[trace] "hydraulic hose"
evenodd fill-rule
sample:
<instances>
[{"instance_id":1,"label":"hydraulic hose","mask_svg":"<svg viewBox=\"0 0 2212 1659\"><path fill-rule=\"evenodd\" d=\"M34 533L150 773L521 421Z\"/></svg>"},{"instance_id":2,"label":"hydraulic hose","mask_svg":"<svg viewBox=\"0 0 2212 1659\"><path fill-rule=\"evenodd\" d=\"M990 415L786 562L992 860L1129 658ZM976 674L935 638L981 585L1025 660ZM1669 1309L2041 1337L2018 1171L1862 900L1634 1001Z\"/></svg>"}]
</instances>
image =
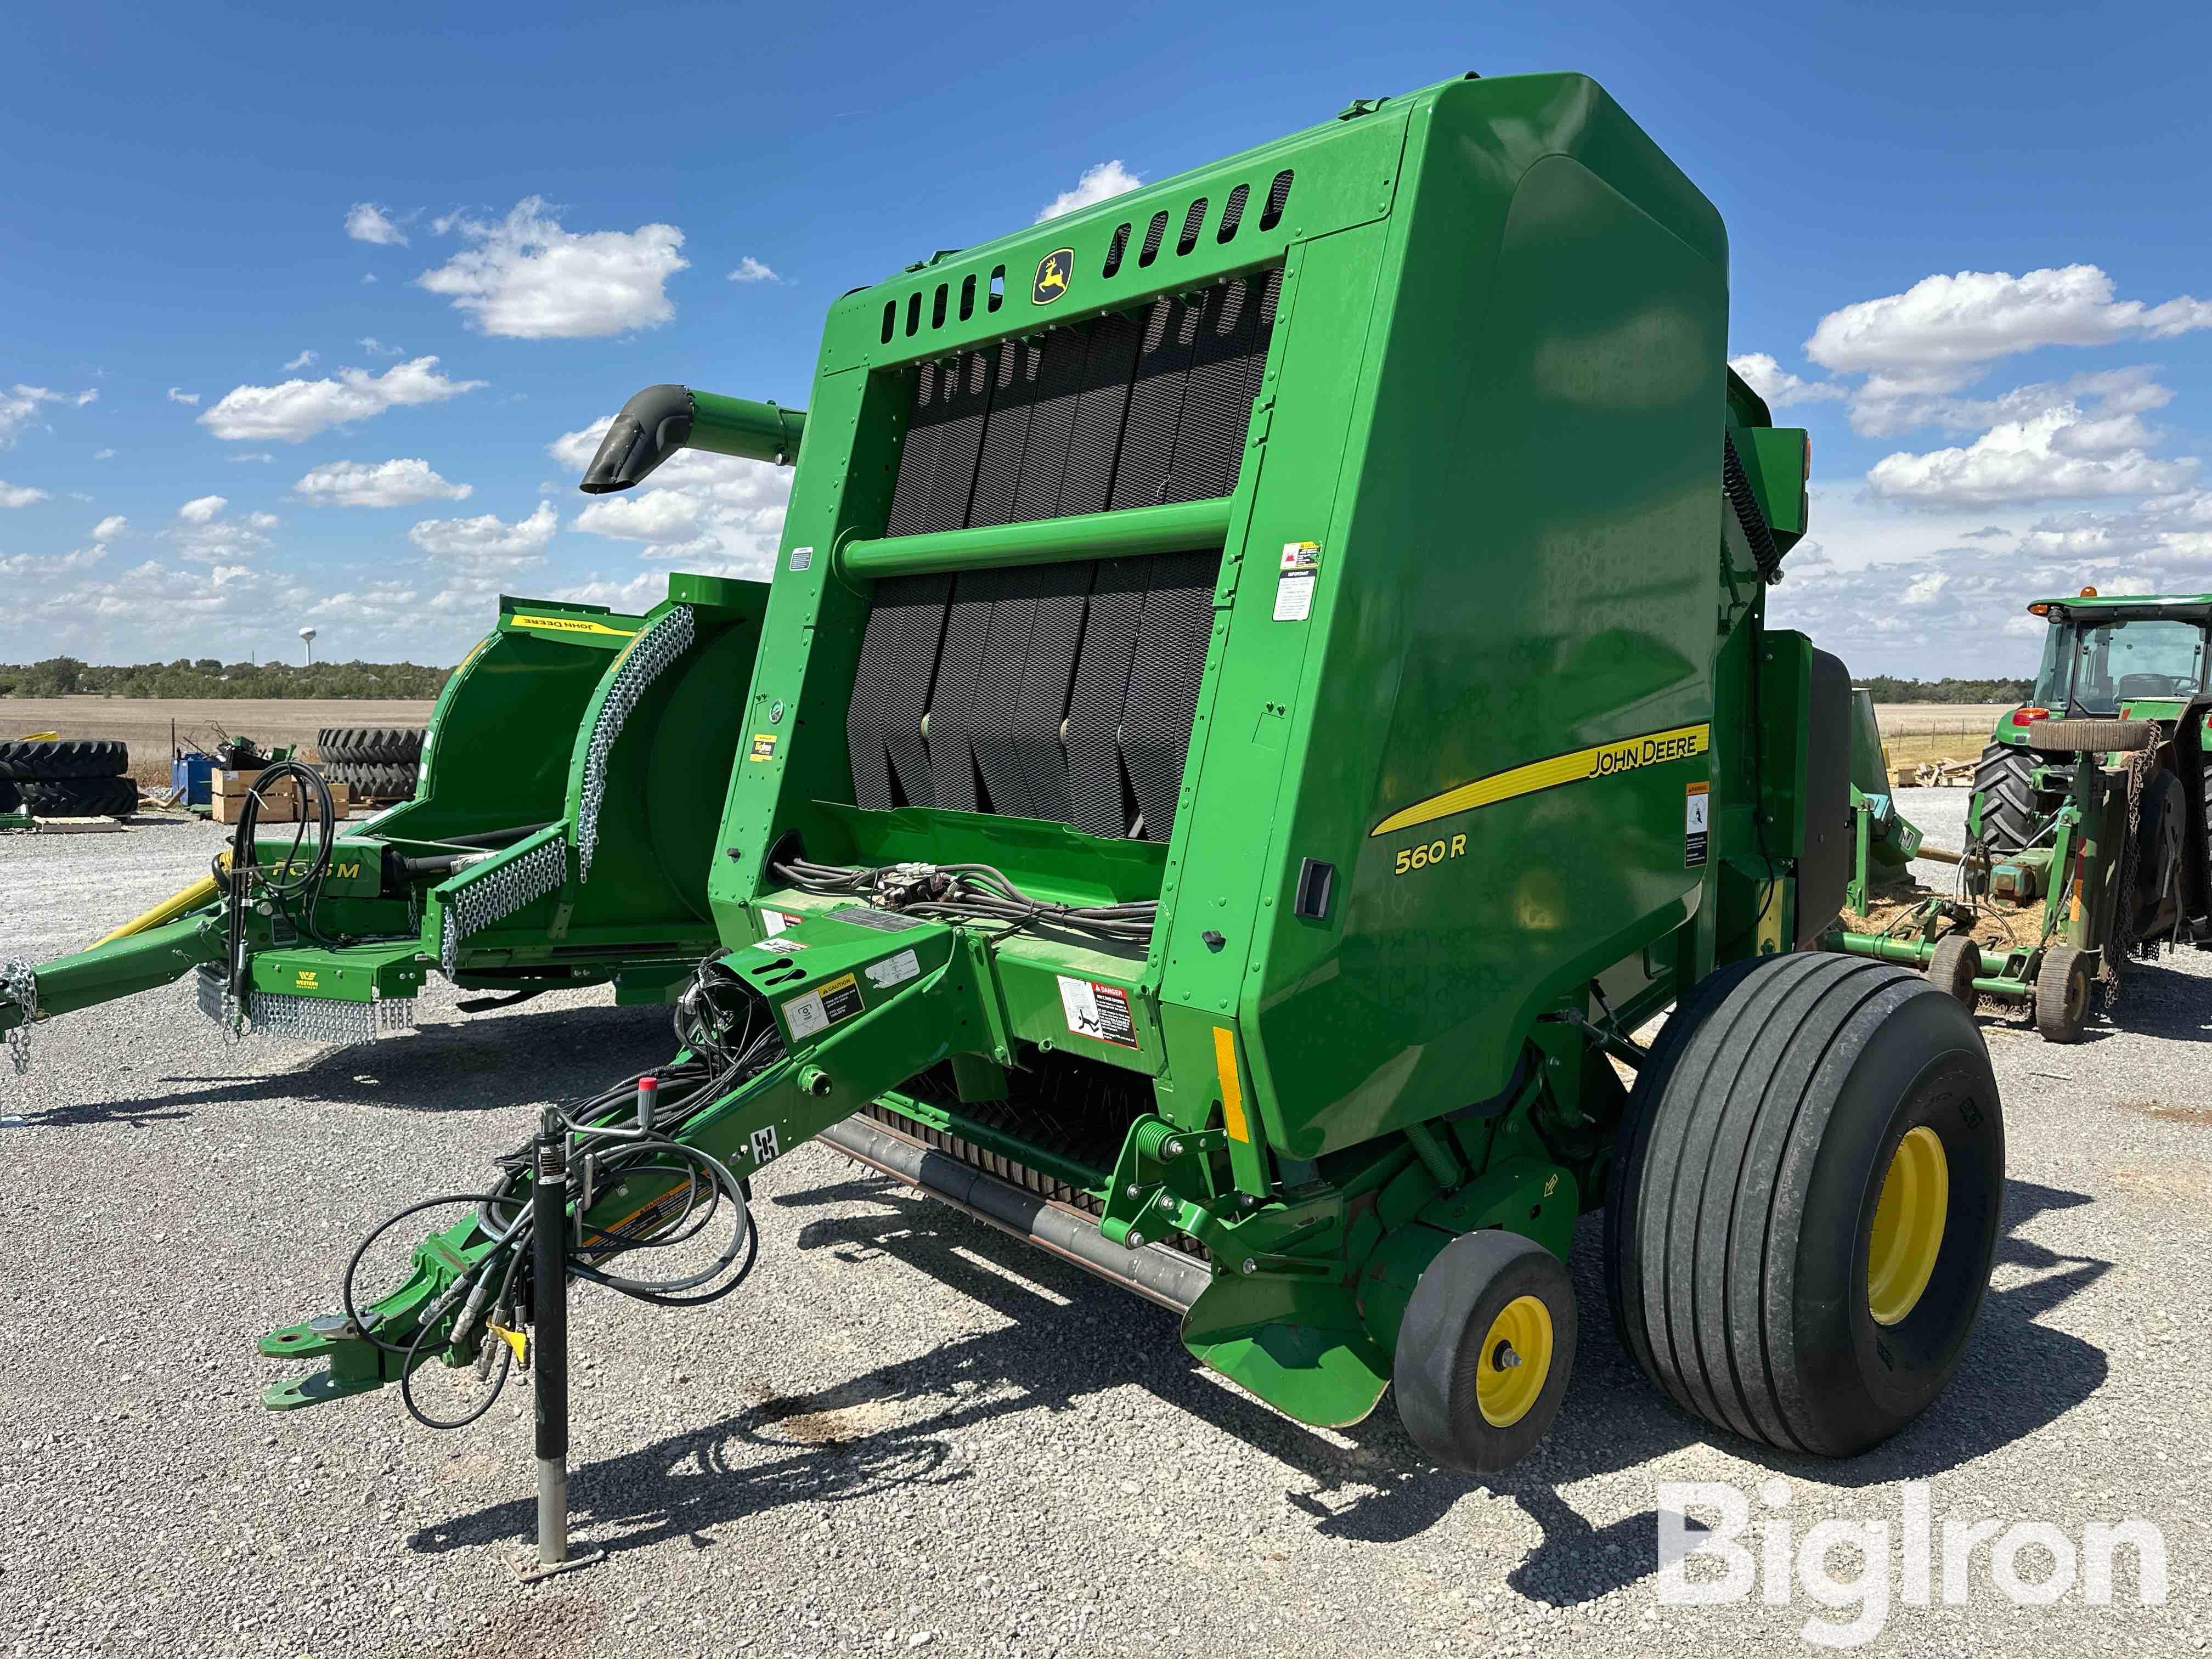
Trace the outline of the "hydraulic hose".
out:
<instances>
[{"instance_id":1,"label":"hydraulic hose","mask_svg":"<svg viewBox=\"0 0 2212 1659\"><path fill-rule=\"evenodd\" d=\"M1771 586L1780 580L1783 554L1773 537L1731 438L1724 432L1723 483L1725 492L1747 542L1761 582Z\"/></svg>"}]
</instances>

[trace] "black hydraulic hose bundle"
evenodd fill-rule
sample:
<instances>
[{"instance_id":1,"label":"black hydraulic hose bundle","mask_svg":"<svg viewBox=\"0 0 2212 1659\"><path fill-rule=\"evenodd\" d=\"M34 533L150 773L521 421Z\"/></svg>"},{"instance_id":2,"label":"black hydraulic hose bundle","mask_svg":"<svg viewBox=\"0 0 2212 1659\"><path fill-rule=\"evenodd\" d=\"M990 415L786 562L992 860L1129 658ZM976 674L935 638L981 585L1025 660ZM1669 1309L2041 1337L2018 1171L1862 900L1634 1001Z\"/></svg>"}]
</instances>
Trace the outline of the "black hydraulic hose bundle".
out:
<instances>
[{"instance_id":1,"label":"black hydraulic hose bundle","mask_svg":"<svg viewBox=\"0 0 2212 1659\"><path fill-rule=\"evenodd\" d=\"M549 1120L564 1137L563 1235L558 1242L540 1238L541 1209L554 1194L537 1190L541 1151L536 1139L501 1160L501 1180L487 1192L447 1194L418 1201L386 1218L362 1241L341 1282L341 1304L350 1328L375 1346L402 1359L401 1396L411 1416L432 1429L459 1429L480 1419L501 1395L514 1368L514 1352L491 1328L512 1331L542 1306L557 1322L556 1296L538 1297L548 1260L562 1260L566 1274L659 1306L692 1306L720 1299L745 1280L757 1259L758 1238L750 1214L750 1188L710 1153L675 1138L690 1117L781 1058L781 1045L772 1020L756 1036L750 1001L732 1041L721 1034L735 1024L726 998L741 988L710 958L678 1005L676 1026L689 1054L657 1074L630 1077L570 1109L549 1109ZM418 1312L415 1331L404 1341L386 1340L356 1300L356 1285L363 1262L377 1240L411 1215L454 1204L473 1206L477 1235L495 1241L495 1249ZM482 1323L477 1373L490 1385L461 1417L441 1419L422 1408L411 1386L415 1368L440 1348L467 1341ZM726 1206L735 1220L729 1241L705 1267L658 1280L613 1273L608 1264L629 1252L672 1248L697 1237ZM682 1175L668 1200L611 1227L586 1226L581 1218L595 1195L635 1176ZM550 1366L554 1355L540 1336L539 1360ZM564 1200L575 1194L573 1215Z\"/></svg>"},{"instance_id":2,"label":"black hydraulic hose bundle","mask_svg":"<svg viewBox=\"0 0 2212 1659\"><path fill-rule=\"evenodd\" d=\"M987 864L904 865L870 868L830 866L794 857L769 864L771 873L800 890L828 896L848 895L870 905L916 916L958 921L991 921L1008 923L1007 933L1037 925L1048 925L1115 940L1140 944L1150 941L1159 907L1155 900L1096 906L1066 905L1026 895L1002 872Z\"/></svg>"},{"instance_id":3,"label":"black hydraulic hose bundle","mask_svg":"<svg viewBox=\"0 0 2212 1659\"><path fill-rule=\"evenodd\" d=\"M1771 531L1732 440L1724 431L1723 489L1748 544L1760 580L1770 586L1780 580L1783 554Z\"/></svg>"},{"instance_id":4,"label":"black hydraulic hose bundle","mask_svg":"<svg viewBox=\"0 0 2212 1659\"><path fill-rule=\"evenodd\" d=\"M307 905L301 926L311 936L314 893L328 871L336 837L336 809L327 785L317 769L289 759L263 768L249 789L234 829L227 869L218 857L213 868L216 882L226 896L226 984L230 994L242 1004L247 996L245 912L257 888L282 907L305 895ZM273 867L258 863L256 835L270 786L291 779L303 806L313 801L318 839L314 855L303 862L299 855L309 827L303 811L286 854Z\"/></svg>"}]
</instances>

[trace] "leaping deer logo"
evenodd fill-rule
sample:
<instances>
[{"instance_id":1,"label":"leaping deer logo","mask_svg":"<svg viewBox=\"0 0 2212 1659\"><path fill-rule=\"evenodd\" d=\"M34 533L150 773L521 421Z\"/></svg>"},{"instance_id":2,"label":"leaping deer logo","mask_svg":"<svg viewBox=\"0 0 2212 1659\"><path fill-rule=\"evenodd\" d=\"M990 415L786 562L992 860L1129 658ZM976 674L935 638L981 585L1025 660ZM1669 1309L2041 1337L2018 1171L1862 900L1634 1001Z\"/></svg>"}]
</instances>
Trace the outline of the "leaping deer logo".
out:
<instances>
[{"instance_id":1,"label":"leaping deer logo","mask_svg":"<svg viewBox=\"0 0 2212 1659\"><path fill-rule=\"evenodd\" d=\"M1038 305L1048 304L1060 298L1067 291L1073 268L1073 251L1068 248L1060 248L1046 255L1037 264L1033 286L1032 302Z\"/></svg>"}]
</instances>

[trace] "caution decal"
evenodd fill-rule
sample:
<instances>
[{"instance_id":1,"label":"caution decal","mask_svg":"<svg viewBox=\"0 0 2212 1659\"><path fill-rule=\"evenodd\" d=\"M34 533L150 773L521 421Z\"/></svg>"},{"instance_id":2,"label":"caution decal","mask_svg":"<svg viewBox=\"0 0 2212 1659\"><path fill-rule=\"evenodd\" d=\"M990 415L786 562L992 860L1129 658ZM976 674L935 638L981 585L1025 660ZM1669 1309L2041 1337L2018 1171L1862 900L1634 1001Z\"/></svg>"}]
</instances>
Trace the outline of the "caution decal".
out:
<instances>
[{"instance_id":1,"label":"caution decal","mask_svg":"<svg viewBox=\"0 0 2212 1659\"><path fill-rule=\"evenodd\" d=\"M1553 787L1605 777L1705 754L1710 746L1710 725L1698 723L1607 742L1497 773L1456 787L1389 815L1370 832L1370 838Z\"/></svg>"}]
</instances>

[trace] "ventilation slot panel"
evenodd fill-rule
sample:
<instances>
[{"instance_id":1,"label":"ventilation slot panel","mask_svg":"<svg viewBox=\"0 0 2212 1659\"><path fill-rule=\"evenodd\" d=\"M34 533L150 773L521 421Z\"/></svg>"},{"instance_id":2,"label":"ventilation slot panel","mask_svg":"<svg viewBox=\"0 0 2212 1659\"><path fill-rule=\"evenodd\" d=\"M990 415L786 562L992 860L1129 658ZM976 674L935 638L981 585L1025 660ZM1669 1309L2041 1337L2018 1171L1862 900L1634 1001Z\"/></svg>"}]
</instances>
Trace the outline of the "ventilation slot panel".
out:
<instances>
[{"instance_id":1,"label":"ventilation slot panel","mask_svg":"<svg viewBox=\"0 0 2212 1659\"><path fill-rule=\"evenodd\" d=\"M1088 513L1214 498L1233 492L1273 331L1282 271L1278 268L996 346L918 367L885 535L1048 520Z\"/></svg>"}]
</instances>

